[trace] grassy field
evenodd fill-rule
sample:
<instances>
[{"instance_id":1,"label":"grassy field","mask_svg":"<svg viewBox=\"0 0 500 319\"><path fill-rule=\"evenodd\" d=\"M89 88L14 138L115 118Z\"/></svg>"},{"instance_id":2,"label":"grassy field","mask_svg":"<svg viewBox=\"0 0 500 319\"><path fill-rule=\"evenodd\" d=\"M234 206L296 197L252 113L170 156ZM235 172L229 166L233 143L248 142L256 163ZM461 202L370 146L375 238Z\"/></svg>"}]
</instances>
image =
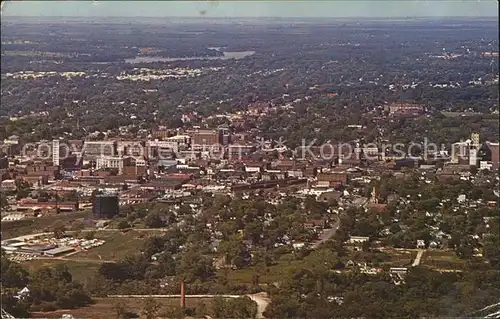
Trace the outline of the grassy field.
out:
<instances>
[{"instance_id":1,"label":"grassy field","mask_svg":"<svg viewBox=\"0 0 500 319\"><path fill-rule=\"evenodd\" d=\"M455 252L451 251L435 250L427 250L422 257L421 265L424 265L436 269L449 269L460 270L465 262L456 256Z\"/></svg>"},{"instance_id":2,"label":"grassy field","mask_svg":"<svg viewBox=\"0 0 500 319\"><path fill-rule=\"evenodd\" d=\"M80 252L72 256L73 258L99 260L99 259L106 260L118 260L123 258L128 255L140 252L141 249L144 242L147 237L155 234L151 232L140 232L132 230L124 233L120 232L98 231L95 232L95 238L107 241L101 246L92 248L86 251Z\"/></svg>"},{"instance_id":3,"label":"grassy field","mask_svg":"<svg viewBox=\"0 0 500 319\"><path fill-rule=\"evenodd\" d=\"M278 282L284 278L287 273L291 273L296 269L303 265L303 262L299 260L293 260L289 261L280 261L275 265L268 267L259 268L257 267L251 267L243 269L237 270L227 270L227 276L229 281L235 284L252 284L252 278L254 273L259 274L259 284L271 284L275 282ZM217 272L217 276L222 276L226 270L222 269Z\"/></svg>"},{"instance_id":4,"label":"grassy field","mask_svg":"<svg viewBox=\"0 0 500 319\"><path fill-rule=\"evenodd\" d=\"M53 266L62 263L68 266L74 278L82 282L87 278L94 275L101 263L107 261L117 261L122 259L126 256L140 252L145 239L152 233L134 231L130 231L125 233L104 231L95 231L95 238L103 239L107 242L101 246L92 248L89 250L79 252L70 256L64 257L66 259L40 259L23 262L23 265L27 266L31 269L35 269L44 266Z\"/></svg>"},{"instance_id":5,"label":"grassy field","mask_svg":"<svg viewBox=\"0 0 500 319\"><path fill-rule=\"evenodd\" d=\"M95 303L87 307L71 310L60 310L52 312L37 313L33 313L31 317L34 318L61 318L62 314L70 314L77 318L107 319L112 318L116 318L115 304L120 301L125 304L127 311L139 315L143 307L144 300L141 298L94 298ZM175 298L157 298L155 299L161 306L158 316L165 317L167 313L173 310L179 309L179 299ZM205 308L203 312L207 314L211 313L211 299L196 299L186 298L186 308L196 309Z\"/></svg>"},{"instance_id":6,"label":"grassy field","mask_svg":"<svg viewBox=\"0 0 500 319\"><path fill-rule=\"evenodd\" d=\"M84 283L87 278L94 276L96 272L100 265L100 263L89 261L50 260L38 259L39 260L34 260L23 262L22 265L27 267L31 270L35 270L41 267L46 266L55 266L58 264L63 264L67 266L70 271L72 275L74 280Z\"/></svg>"},{"instance_id":7,"label":"grassy field","mask_svg":"<svg viewBox=\"0 0 500 319\"><path fill-rule=\"evenodd\" d=\"M415 259L417 255L417 251L411 251L391 250L384 250L384 252L390 255L390 261L380 263L383 265L387 265L391 267L406 267L410 266Z\"/></svg>"},{"instance_id":8,"label":"grassy field","mask_svg":"<svg viewBox=\"0 0 500 319\"><path fill-rule=\"evenodd\" d=\"M80 211L82 212L64 213L44 217L8 222L1 222L2 240L25 235L50 231L56 224L62 223L68 227L73 223L79 221L83 222L83 218L91 216L91 211Z\"/></svg>"}]
</instances>

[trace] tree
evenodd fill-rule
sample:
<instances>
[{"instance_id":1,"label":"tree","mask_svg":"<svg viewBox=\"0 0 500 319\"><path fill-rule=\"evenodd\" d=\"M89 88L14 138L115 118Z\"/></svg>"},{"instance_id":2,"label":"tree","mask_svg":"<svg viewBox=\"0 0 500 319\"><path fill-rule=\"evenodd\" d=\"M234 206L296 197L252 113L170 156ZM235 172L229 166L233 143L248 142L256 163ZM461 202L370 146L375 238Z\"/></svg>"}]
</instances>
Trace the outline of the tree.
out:
<instances>
[{"instance_id":1,"label":"tree","mask_svg":"<svg viewBox=\"0 0 500 319\"><path fill-rule=\"evenodd\" d=\"M471 165L470 168L470 172L472 175L476 175L478 173L478 169L477 166L473 165Z\"/></svg>"},{"instance_id":2,"label":"tree","mask_svg":"<svg viewBox=\"0 0 500 319\"><path fill-rule=\"evenodd\" d=\"M212 299L212 308L215 318L244 318L246 319L255 318L257 311L257 304L248 297L246 296L244 297L225 299L222 297L217 297Z\"/></svg>"},{"instance_id":3,"label":"tree","mask_svg":"<svg viewBox=\"0 0 500 319\"><path fill-rule=\"evenodd\" d=\"M31 305L31 303L25 300L20 299L16 298L17 291L12 289L8 289L2 286L1 301L2 299L2 309L16 318L29 318L30 316L29 310Z\"/></svg>"},{"instance_id":4,"label":"tree","mask_svg":"<svg viewBox=\"0 0 500 319\"><path fill-rule=\"evenodd\" d=\"M251 256L247 246L239 239L234 237L227 241L221 241L219 250L225 255L226 261L235 267L239 269L244 267L250 264L251 260Z\"/></svg>"},{"instance_id":5,"label":"tree","mask_svg":"<svg viewBox=\"0 0 500 319\"><path fill-rule=\"evenodd\" d=\"M117 226L119 230L124 230L130 228L131 226L127 221L123 220L119 222Z\"/></svg>"},{"instance_id":6,"label":"tree","mask_svg":"<svg viewBox=\"0 0 500 319\"><path fill-rule=\"evenodd\" d=\"M53 228L53 231L54 237L60 239L58 238L63 238L65 235L66 228L64 224L62 222L58 222Z\"/></svg>"},{"instance_id":7,"label":"tree","mask_svg":"<svg viewBox=\"0 0 500 319\"><path fill-rule=\"evenodd\" d=\"M213 277L215 273L215 269L213 265L212 257L207 256L205 250L197 250L193 247L181 253L180 257L180 261L177 265L176 272L179 275L188 283L193 282L197 279L206 280Z\"/></svg>"},{"instance_id":8,"label":"tree","mask_svg":"<svg viewBox=\"0 0 500 319\"><path fill-rule=\"evenodd\" d=\"M3 211L3 209L8 207L9 205L6 194L6 192L2 191L0 193L0 211Z\"/></svg>"},{"instance_id":9,"label":"tree","mask_svg":"<svg viewBox=\"0 0 500 319\"><path fill-rule=\"evenodd\" d=\"M500 244L500 237L498 233L494 234L490 234L486 236L483 249L483 253L485 258L489 261L491 265L496 266L499 264L500 260L500 254L499 250Z\"/></svg>"},{"instance_id":10,"label":"tree","mask_svg":"<svg viewBox=\"0 0 500 319\"><path fill-rule=\"evenodd\" d=\"M32 275L29 288L30 288L30 298L34 304L50 303L57 308L73 309L74 308L86 306L92 302L92 300L89 294L79 282L73 281L71 274L66 266L60 264L54 268L48 267L42 267L36 270Z\"/></svg>"},{"instance_id":11,"label":"tree","mask_svg":"<svg viewBox=\"0 0 500 319\"><path fill-rule=\"evenodd\" d=\"M146 298L144 301L142 310L141 312L145 319L152 319L156 318L161 306L155 299L151 298Z\"/></svg>"},{"instance_id":12,"label":"tree","mask_svg":"<svg viewBox=\"0 0 500 319\"><path fill-rule=\"evenodd\" d=\"M19 264L15 262L10 261L2 250L1 265L1 281L2 287L9 288L15 288L22 289L28 284L29 280L29 273Z\"/></svg>"},{"instance_id":13,"label":"tree","mask_svg":"<svg viewBox=\"0 0 500 319\"><path fill-rule=\"evenodd\" d=\"M147 228L160 228L165 226L165 224L163 220L161 218L158 212L153 212L149 213L144 221Z\"/></svg>"}]
</instances>

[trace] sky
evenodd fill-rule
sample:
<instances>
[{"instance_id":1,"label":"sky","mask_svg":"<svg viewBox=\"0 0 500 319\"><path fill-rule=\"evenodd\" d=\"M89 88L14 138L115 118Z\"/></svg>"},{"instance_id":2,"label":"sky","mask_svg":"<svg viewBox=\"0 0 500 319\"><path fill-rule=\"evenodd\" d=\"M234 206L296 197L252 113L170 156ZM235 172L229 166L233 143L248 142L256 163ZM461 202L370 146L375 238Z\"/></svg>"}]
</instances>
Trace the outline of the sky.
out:
<instances>
[{"instance_id":1,"label":"sky","mask_svg":"<svg viewBox=\"0 0 500 319\"><path fill-rule=\"evenodd\" d=\"M198 17L202 15L208 17L336 17L340 18L355 17L379 18L388 17L498 17L498 0L389 0L383 1L367 0L279 1L124 1L102 1L82 0L80 1L7 1L2 7L2 16L62 17Z\"/></svg>"}]
</instances>

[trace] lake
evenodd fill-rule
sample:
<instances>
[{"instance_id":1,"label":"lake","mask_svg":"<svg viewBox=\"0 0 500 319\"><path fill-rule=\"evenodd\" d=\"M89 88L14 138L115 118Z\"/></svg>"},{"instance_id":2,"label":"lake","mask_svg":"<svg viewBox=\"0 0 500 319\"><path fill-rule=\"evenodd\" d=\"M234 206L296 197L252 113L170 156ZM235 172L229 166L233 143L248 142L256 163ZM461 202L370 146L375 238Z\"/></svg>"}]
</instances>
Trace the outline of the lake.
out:
<instances>
[{"instance_id":1,"label":"lake","mask_svg":"<svg viewBox=\"0 0 500 319\"><path fill-rule=\"evenodd\" d=\"M131 59L125 59L125 63L133 63L131 64L139 63L143 63L166 62L182 61L193 60L216 60L241 59L253 55L256 51L236 51L234 52L223 52L224 56L212 57L182 57L177 58L161 57L143 57L139 56Z\"/></svg>"}]
</instances>

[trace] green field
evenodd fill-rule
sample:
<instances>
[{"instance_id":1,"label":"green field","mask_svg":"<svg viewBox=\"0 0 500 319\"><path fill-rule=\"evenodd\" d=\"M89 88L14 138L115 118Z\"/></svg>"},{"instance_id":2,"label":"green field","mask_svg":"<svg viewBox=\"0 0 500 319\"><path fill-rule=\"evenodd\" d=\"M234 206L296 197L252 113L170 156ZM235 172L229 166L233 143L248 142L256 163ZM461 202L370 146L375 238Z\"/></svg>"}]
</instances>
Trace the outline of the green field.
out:
<instances>
[{"instance_id":1,"label":"green field","mask_svg":"<svg viewBox=\"0 0 500 319\"><path fill-rule=\"evenodd\" d=\"M60 310L52 312L37 313L33 313L31 317L34 318L60 318L64 314L70 314L77 318L107 319L112 318L116 318L116 311L114 307L117 302L122 302L126 305L126 310L139 316L143 307L144 300L141 298L94 298L95 303L87 307L70 310ZM154 298L161 306L158 315L161 317L166 317L170 311L170 313L179 309L179 299L175 298ZM203 314L211 314L211 299L198 299L186 298L186 307L189 309L197 309L204 308Z\"/></svg>"},{"instance_id":2,"label":"green field","mask_svg":"<svg viewBox=\"0 0 500 319\"><path fill-rule=\"evenodd\" d=\"M41 267L46 266L54 266L58 264L63 264L67 266L73 277L73 279L83 283L89 278L95 275L100 263L92 261L84 261L62 260L53 260L37 259L39 260L34 260L23 262L22 265L25 266L31 270L35 270Z\"/></svg>"},{"instance_id":3,"label":"green field","mask_svg":"<svg viewBox=\"0 0 500 319\"><path fill-rule=\"evenodd\" d=\"M438 269L443 269L460 270L464 264L464 261L459 258L453 251L433 250L427 250L422 257L421 265L427 266L431 268Z\"/></svg>"},{"instance_id":4,"label":"green field","mask_svg":"<svg viewBox=\"0 0 500 319\"><path fill-rule=\"evenodd\" d=\"M95 238L107 241L101 246L92 248L86 251L79 252L71 257L80 259L103 260L120 260L126 256L140 252L145 239L150 236L156 233L154 232L140 232L132 230L124 233L116 231L95 231Z\"/></svg>"},{"instance_id":5,"label":"green field","mask_svg":"<svg viewBox=\"0 0 500 319\"><path fill-rule=\"evenodd\" d=\"M294 260L290 261L280 261L275 265L268 267L251 267L243 269L235 270L231 270L219 269L217 275L222 276L227 270L227 277L230 282L234 284L252 284L253 274L259 274L259 284L270 284L278 282L284 278L286 274L293 272L296 269L300 268L301 265L304 265L304 262L299 260Z\"/></svg>"}]
</instances>

